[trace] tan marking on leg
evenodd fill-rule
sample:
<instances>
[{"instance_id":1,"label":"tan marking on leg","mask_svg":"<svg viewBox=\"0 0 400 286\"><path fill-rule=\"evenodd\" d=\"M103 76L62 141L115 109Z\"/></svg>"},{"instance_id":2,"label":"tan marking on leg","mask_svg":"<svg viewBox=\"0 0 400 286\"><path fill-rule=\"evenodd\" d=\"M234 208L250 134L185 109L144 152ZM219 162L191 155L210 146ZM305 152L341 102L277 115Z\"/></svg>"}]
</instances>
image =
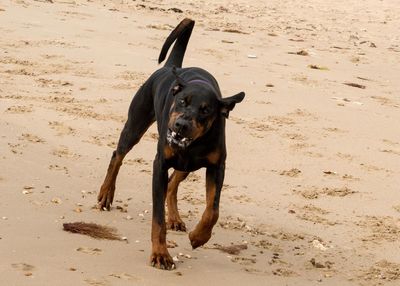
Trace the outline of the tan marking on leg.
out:
<instances>
[{"instance_id":1,"label":"tan marking on leg","mask_svg":"<svg viewBox=\"0 0 400 286\"><path fill-rule=\"evenodd\" d=\"M169 253L167 249L166 240L166 232L165 225L163 226L157 223L153 217L152 226L151 238L152 242L152 252L150 258L150 264L156 268L169 270L173 269L175 265L172 258Z\"/></svg>"},{"instance_id":2,"label":"tan marking on leg","mask_svg":"<svg viewBox=\"0 0 400 286\"><path fill-rule=\"evenodd\" d=\"M167 158L167 160L173 157L175 154L174 150L168 145L164 147L164 156L166 160Z\"/></svg>"},{"instance_id":3,"label":"tan marking on leg","mask_svg":"<svg viewBox=\"0 0 400 286\"><path fill-rule=\"evenodd\" d=\"M216 187L215 182L208 179L206 183L206 208L204 212L200 221L195 228L189 235L192 247L196 248L206 243L211 237L212 228L218 220L219 212L218 208L214 208L214 201L216 193Z\"/></svg>"},{"instance_id":4,"label":"tan marking on leg","mask_svg":"<svg viewBox=\"0 0 400 286\"><path fill-rule=\"evenodd\" d=\"M180 217L177 204L177 195L178 187L181 181L185 179L189 173L185 172L177 171L175 170L169 179L168 187L167 192L166 199L168 211L167 226L168 229L172 229L178 231L186 231L186 227L184 223Z\"/></svg>"},{"instance_id":5,"label":"tan marking on leg","mask_svg":"<svg viewBox=\"0 0 400 286\"><path fill-rule=\"evenodd\" d=\"M219 150L215 150L217 151L214 151L208 154L207 157L208 162L212 164L216 164L219 163L221 156L221 154Z\"/></svg>"},{"instance_id":6,"label":"tan marking on leg","mask_svg":"<svg viewBox=\"0 0 400 286\"><path fill-rule=\"evenodd\" d=\"M99 206L101 210L105 209L109 210L114 198L115 186L116 179L121 165L124 158L124 157L125 156L116 154L112 158L109 164L109 165L105 179L100 189L100 191L98 196Z\"/></svg>"}]
</instances>

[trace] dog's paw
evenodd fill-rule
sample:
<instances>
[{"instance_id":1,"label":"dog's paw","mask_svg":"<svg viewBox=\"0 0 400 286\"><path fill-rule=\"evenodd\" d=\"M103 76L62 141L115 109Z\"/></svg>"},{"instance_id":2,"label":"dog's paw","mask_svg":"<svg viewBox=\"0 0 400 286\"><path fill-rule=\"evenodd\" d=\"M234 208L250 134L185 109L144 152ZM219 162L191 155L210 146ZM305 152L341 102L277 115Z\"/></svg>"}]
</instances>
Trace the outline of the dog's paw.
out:
<instances>
[{"instance_id":1,"label":"dog's paw","mask_svg":"<svg viewBox=\"0 0 400 286\"><path fill-rule=\"evenodd\" d=\"M180 220L175 221L169 220L168 221L166 224L167 229L170 229L175 231L179 231L186 232L186 227L184 222Z\"/></svg>"},{"instance_id":2,"label":"dog's paw","mask_svg":"<svg viewBox=\"0 0 400 286\"><path fill-rule=\"evenodd\" d=\"M99 197L98 199L98 203L97 208L102 211L110 211L111 207L111 202L106 198L108 197Z\"/></svg>"},{"instance_id":3,"label":"dog's paw","mask_svg":"<svg viewBox=\"0 0 400 286\"><path fill-rule=\"evenodd\" d=\"M195 230L189 233L189 238L193 249L197 249L196 248L201 246L208 242L211 237L212 232L211 231L197 231Z\"/></svg>"},{"instance_id":4,"label":"dog's paw","mask_svg":"<svg viewBox=\"0 0 400 286\"><path fill-rule=\"evenodd\" d=\"M106 210L110 211L111 206L113 201L114 194L114 190L111 189L111 190L105 188L101 188L101 189L97 198L98 202L98 208L101 210Z\"/></svg>"},{"instance_id":5,"label":"dog's paw","mask_svg":"<svg viewBox=\"0 0 400 286\"><path fill-rule=\"evenodd\" d=\"M158 253L153 252L150 258L150 263L153 267L164 270L172 270L176 268L175 263L174 263L172 258L169 254L167 250L166 252Z\"/></svg>"}]
</instances>

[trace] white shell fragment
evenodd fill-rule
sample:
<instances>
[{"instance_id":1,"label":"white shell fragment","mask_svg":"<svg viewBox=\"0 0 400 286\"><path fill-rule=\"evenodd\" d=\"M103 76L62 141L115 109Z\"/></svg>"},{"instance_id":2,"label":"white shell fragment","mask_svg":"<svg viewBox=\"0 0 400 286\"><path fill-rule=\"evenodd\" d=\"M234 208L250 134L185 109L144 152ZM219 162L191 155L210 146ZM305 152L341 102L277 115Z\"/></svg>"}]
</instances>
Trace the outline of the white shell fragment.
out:
<instances>
[{"instance_id":1,"label":"white shell fragment","mask_svg":"<svg viewBox=\"0 0 400 286\"><path fill-rule=\"evenodd\" d=\"M314 247L319 249L323 251L326 251L327 249L328 248L324 246L321 242L317 240L313 240L312 243Z\"/></svg>"}]
</instances>

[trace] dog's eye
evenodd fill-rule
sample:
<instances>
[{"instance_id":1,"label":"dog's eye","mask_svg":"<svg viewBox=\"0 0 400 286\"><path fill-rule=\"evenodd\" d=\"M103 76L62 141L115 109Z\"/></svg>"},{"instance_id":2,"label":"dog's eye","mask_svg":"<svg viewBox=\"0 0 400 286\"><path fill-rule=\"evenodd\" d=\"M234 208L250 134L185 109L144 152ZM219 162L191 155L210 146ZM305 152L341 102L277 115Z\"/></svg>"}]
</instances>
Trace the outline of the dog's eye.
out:
<instances>
[{"instance_id":1,"label":"dog's eye","mask_svg":"<svg viewBox=\"0 0 400 286\"><path fill-rule=\"evenodd\" d=\"M179 106L184 107L187 105L185 99L179 99L178 102Z\"/></svg>"},{"instance_id":2,"label":"dog's eye","mask_svg":"<svg viewBox=\"0 0 400 286\"><path fill-rule=\"evenodd\" d=\"M210 113L210 108L206 106L200 108L200 112L202 115L206 115Z\"/></svg>"}]
</instances>

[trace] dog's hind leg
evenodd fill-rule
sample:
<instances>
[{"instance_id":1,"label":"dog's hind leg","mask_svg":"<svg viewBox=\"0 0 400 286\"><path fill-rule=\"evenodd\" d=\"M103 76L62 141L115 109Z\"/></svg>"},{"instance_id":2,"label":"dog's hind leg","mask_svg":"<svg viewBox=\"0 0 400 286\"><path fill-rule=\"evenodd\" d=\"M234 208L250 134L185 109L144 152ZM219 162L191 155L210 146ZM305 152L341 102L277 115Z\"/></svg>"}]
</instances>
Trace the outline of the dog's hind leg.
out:
<instances>
[{"instance_id":1,"label":"dog's hind leg","mask_svg":"<svg viewBox=\"0 0 400 286\"><path fill-rule=\"evenodd\" d=\"M189 172L183 172L175 170L172 174L169 179L166 197L167 207L168 208L167 229L171 229L177 231L181 231L185 232L186 228L185 224L180 217L177 204L177 193L179 184L188 176Z\"/></svg>"},{"instance_id":2,"label":"dog's hind leg","mask_svg":"<svg viewBox=\"0 0 400 286\"><path fill-rule=\"evenodd\" d=\"M113 201L115 190L116 179L121 165L124 158L134 145L138 143L141 138L146 131L155 120L153 101L151 94L147 91L151 89L145 83L137 92L132 101L129 109L128 118L122 131L119 140L117 148L113 153L112 156L105 179L100 189L98 196L99 209L104 210L109 210Z\"/></svg>"}]
</instances>

